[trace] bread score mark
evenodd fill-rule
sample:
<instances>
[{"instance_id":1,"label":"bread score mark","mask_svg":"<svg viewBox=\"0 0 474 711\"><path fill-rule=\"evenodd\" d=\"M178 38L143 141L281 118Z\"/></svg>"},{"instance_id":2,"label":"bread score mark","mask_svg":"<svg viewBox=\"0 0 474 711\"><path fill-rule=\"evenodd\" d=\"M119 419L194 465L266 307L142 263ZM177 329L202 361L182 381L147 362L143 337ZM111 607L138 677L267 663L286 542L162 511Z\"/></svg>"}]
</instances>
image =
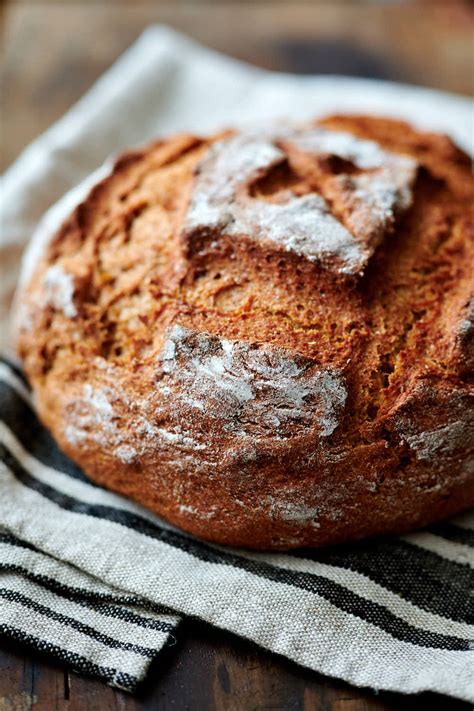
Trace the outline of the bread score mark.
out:
<instances>
[{"instance_id":1,"label":"bread score mark","mask_svg":"<svg viewBox=\"0 0 474 711\"><path fill-rule=\"evenodd\" d=\"M206 421L233 437L256 439L270 437L284 440L313 432L319 437L329 437L338 426L347 396L343 375L337 368L320 366L310 359L284 348L227 339L175 325L169 331L159 359L156 387L163 396L173 402L172 412L177 423L189 422L193 429L199 430L199 422L205 426L202 432L207 438ZM192 437L199 437L193 430Z\"/></svg>"},{"instance_id":2,"label":"bread score mark","mask_svg":"<svg viewBox=\"0 0 474 711\"><path fill-rule=\"evenodd\" d=\"M273 134L244 133L215 142L197 166L195 181L183 226L183 238L188 241L196 234L208 233L233 236L242 235L257 241L269 241L310 260L323 262L333 270L348 275L361 274L384 234L393 227L396 215L407 209L412 203L412 186L417 172L417 162L411 157L386 151L375 142L355 137L351 134L320 128L289 129ZM299 196L289 189L281 192L273 202L250 196L249 186L273 168L287 160L298 175L305 179L320 172L322 162L333 156L353 165L357 171L341 172L325 177L322 193L312 192ZM330 205L333 200L338 200L345 224L332 214ZM309 171L301 168L302 155Z\"/></svg>"},{"instance_id":3,"label":"bread score mark","mask_svg":"<svg viewBox=\"0 0 474 711\"><path fill-rule=\"evenodd\" d=\"M321 367L312 360L287 349L227 339L175 325L168 330L163 348L157 359L154 385L145 397L135 396L129 384L122 383L120 369L99 357L94 360L101 386L84 383L66 402L62 412L63 436L68 445L83 447L94 443L125 464L133 464L146 454L161 450L174 460L179 451L180 467L216 465L219 454L218 442L222 445L221 454L228 449L235 450L236 440L240 443L239 456L241 461L254 461L257 457L257 443L265 439L285 441L307 435L315 439L331 436L338 426L344 410L347 394L342 372L332 367ZM209 436L219 434L213 440L216 450L214 454L209 453Z\"/></svg>"}]
</instances>

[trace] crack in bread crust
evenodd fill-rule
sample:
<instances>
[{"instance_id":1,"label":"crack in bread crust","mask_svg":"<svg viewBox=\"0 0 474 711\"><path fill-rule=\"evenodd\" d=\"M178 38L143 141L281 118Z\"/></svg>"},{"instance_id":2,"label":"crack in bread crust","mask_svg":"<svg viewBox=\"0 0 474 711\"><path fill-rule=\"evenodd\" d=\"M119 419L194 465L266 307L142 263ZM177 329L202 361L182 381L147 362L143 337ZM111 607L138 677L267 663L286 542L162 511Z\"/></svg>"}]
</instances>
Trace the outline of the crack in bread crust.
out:
<instances>
[{"instance_id":1,"label":"crack in bread crust","mask_svg":"<svg viewBox=\"0 0 474 711\"><path fill-rule=\"evenodd\" d=\"M224 543L271 548L318 545L385 532L407 530L474 504L472 405L472 261L474 249L472 210L474 187L467 157L442 136L422 134L399 122L367 117L333 117L301 131L292 128L249 137L230 132L207 139L179 135L123 157L55 235L23 292L18 345L44 421L68 454L95 480L135 499L197 535ZM357 258L352 262L313 236L314 217L329 214ZM287 238L301 217L312 241L311 258ZM377 192L384 180L391 188Z\"/></svg>"},{"instance_id":2,"label":"crack in bread crust","mask_svg":"<svg viewBox=\"0 0 474 711\"><path fill-rule=\"evenodd\" d=\"M183 226L184 240L192 241L194 233L217 232L221 235L247 235L253 240L267 240L312 261L322 261L331 269L344 274L362 273L375 248L393 225L396 213L407 209L411 205L412 193L411 188L416 175L417 163L412 157L383 151L376 143L358 138L347 132L337 132L321 128L284 129L274 135L242 134L216 142L196 167L196 178ZM276 201L261 200L248 189L258 178L281 164L286 158L295 173L309 181L308 189L316 184L317 190L298 195L294 189L281 190ZM337 159L346 167L335 176L327 171L328 156ZM342 222L330 212L329 199L332 207L338 203Z\"/></svg>"}]
</instances>

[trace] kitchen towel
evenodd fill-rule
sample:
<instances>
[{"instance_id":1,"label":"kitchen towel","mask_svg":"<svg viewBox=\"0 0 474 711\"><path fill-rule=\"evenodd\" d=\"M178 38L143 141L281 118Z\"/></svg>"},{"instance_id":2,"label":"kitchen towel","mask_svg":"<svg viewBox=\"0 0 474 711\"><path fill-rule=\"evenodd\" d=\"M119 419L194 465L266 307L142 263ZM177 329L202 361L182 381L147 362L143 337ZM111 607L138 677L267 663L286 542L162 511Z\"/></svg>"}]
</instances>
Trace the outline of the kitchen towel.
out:
<instances>
[{"instance_id":1,"label":"kitchen towel","mask_svg":"<svg viewBox=\"0 0 474 711\"><path fill-rule=\"evenodd\" d=\"M178 636L180 619L191 615L240 635L312 669L357 685L409 693L429 690L474 701L474 642L473 575L474 515L468 514L413 534L319 550L269 554L230 549L201 542L173 528L143 508L90 482L81 470L63 455L38 421L29 387L10 354L0 364L0 632L59 658L71 668L98 676L118 687L133 691L144 677L151 660ZM77 105L25 151L2 178L1 232L3 257L26 243L46 209L114 152L165 132L184 129L207 131L224 124L253 123L277 118L300 119L335 111L360 111L401 116L424 128L446 131L463 147L469 149L472 106L470 100L412 87L336 77L299 77L269 73L220 56L165 27L151 27ZM55 205L38 227L35 244L46 240L66 209L81 197L83 186ZM9 280L2 278L4 302L16 278L9 260ZM30 251L23 270L30 269L36 250Z\"/></svg>"}]
</instances>

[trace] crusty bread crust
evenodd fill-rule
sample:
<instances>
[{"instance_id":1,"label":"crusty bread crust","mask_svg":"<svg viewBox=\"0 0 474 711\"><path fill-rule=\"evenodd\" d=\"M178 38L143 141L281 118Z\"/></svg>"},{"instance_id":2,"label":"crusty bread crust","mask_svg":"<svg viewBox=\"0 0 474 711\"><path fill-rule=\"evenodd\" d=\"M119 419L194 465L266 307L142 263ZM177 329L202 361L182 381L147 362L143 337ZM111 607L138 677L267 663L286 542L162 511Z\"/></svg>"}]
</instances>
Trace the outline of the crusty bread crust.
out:
<instances>
[{"instance_id":1,"label":"crusty bread crust","mask_svg":"<svg viewBox=\"0 0 474 711\"><path fill-rule=\"evenodd\" d=\"M191 533L216 542L259 548L317 546L382 533L407 531L474 505L474 424L472 378L474 342L472 269L474 246L472 216L474 185L468 158L444 136L420 133L403 123L378 118L335 116L303 130L288 127L257 135L226 133L206 139L181 134L123 156L58 231L23 291L18 348L34 390L39 414L66 453L96 481L139 502Z\"/></svg>"}]
</instances>

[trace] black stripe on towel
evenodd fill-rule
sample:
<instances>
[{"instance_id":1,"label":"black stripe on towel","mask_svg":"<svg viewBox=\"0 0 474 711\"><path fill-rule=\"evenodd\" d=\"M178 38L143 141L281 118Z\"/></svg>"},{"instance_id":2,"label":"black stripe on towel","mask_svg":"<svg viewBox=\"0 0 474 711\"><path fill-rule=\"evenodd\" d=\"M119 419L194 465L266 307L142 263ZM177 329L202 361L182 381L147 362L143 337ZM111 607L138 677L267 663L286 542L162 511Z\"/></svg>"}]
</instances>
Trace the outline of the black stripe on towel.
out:
<instances>
[{"instance_id":1,"label":"black stripe on towel","mask_svg":"<svg viewBox=\"0 0 474 711\"><path fill-rule=\"evenodd\" d=\"M457 563L425 549L395 537L386 537L340 547L313 550L303 549L291 553L296 557L336 566L363 574L374 582L388 589L421 608L453 620L474 624L474 599L469 597L468 591L474 587L474 572L467 564Z\"/></svg>"},{"instance_id":2,"label":"black stripe on towel","mask_svg":"<svg viewBox=\"0 0 474 711\"><path fill-rule=\"evenodd\" d=\"M4 624L0 624L0 633L19 642L26 643L31 648L43 653L49 654L62 662L75 671L85 674L101 678L117 687L122 688L131 692L135 691L140 682L140 679L128 673L122 672L112 667L107 667L96 664L85 657L74 652L65 649L51 642L27 633L22 630L11 625Z\"/></svg>"},{"instance_id":3,"label":"black stripe on towel","mask_svg":"<svg viewBox=\"0 0 474 711\"><path fill-rule=\"evenodd\" d=\"M18 366L11 360L3 355L0 358L0 363L2 363L12 371L17 378L19 378L29 391L31 387L22 369Z\"/></svg>"},{"instance_id":4,"label":"black stripe on towel","mask_svg":"<svg viewBox=\"0 0 474 711\"><path fill-rule=\"evenodd\" d=\"M74 618L55 611L37 602L31 598L17 591L5 589L0 589L0 597L11 602L15 602L36 612L47 618L54 620L83 634L112 649L119 649L124 651L131 652L149 659L153 658L156 654L156 649L130 643L126 643L116 639L99 631L95 628L80 621Z\"/></svg>"},{"instance_id":5,"label":"black stripe on towel","mask_svg":"<svg viewBox=\"0 0 474 711\"><path fill-rule=\"evenodd\" d=\"M3 569L8 569L30 576L31 580L37 580L45 587L56 593L61 594L66 598L70 592L72 594L76 593L85 599L91 599L91 601L111 602L116 605L132 605L136 607L146 607L147 611L152 612L158 615L168 615L177 616L176 611L170 608L139 597L114 595L102 592L94 591L92 592L83 588L74 587L70 585L66 585L44 575L34 574L30 571L20 566L16 566L10 567L8 563ZM41 556L47 555L29 543L20 539L10 533L0 531L0 543L5 543L9 545L28 550L33 551ZM170 629L174 629L175 625L171 625ZM14 568L20 569L15 571Z\"/></svg>"},{"instance_id":6,"label":"black stripe on towel","mask_svg":"<svg viewBox=\"0 0 474 711\"><path fill-rule=\"evenodd\" d=\"M103 594L99 600L100 593L96 594L80 588L67 586L43 575L35 574L22 566L17 565L0 563L0 571L15 573L24 578L33 582L51 592L84 607L90 608L106 617L112 617L145 628L168 633L175 631L179 621L175 624L143 616L129 609L129 606L141 607L149 612L153 611L153 604L139 598L116 598ZM168 611L160 614L170 614Z\"/></svg>"},{"instance_id":7,"label":"black stripe on towel","mask_svg":"<svg viewBox=\"0 0 474 711\"><path fill-rule=\"evenodd\" d=\"M459 543L467 546L474 547L474 530L464 528L448 522L443 522L436 524L429 527L428 531L433 534L455 543Z\"/></svg>"},{"instance_id":8,"label":"black stripe on towel","mask_svg":"<svg viewBox=\"0 0 474 711\"><path fill-rule=\"evenodd\" d=\"M174 631L181 620L175 610L142 598L133 596L119 596L96 591L89 591L85 589L66 585L44 575L32 572L22 566L0 563L0 570L16 572L40 584L47 589L64 597L69 597L80 603L82 599L87 601L88 606L103 605L109 603L122 606L142 608L149 612L176 617L176 623L172 623L140 617L143 626L158 629L164 631ZM0 541L9 545L24 548L32 551L41 556L45 555L31 544L5 532L0 532ZM134 621L131 617L129 621ZM140 624L137 620L135 624Z\"/></svg>"}]
</instances>

